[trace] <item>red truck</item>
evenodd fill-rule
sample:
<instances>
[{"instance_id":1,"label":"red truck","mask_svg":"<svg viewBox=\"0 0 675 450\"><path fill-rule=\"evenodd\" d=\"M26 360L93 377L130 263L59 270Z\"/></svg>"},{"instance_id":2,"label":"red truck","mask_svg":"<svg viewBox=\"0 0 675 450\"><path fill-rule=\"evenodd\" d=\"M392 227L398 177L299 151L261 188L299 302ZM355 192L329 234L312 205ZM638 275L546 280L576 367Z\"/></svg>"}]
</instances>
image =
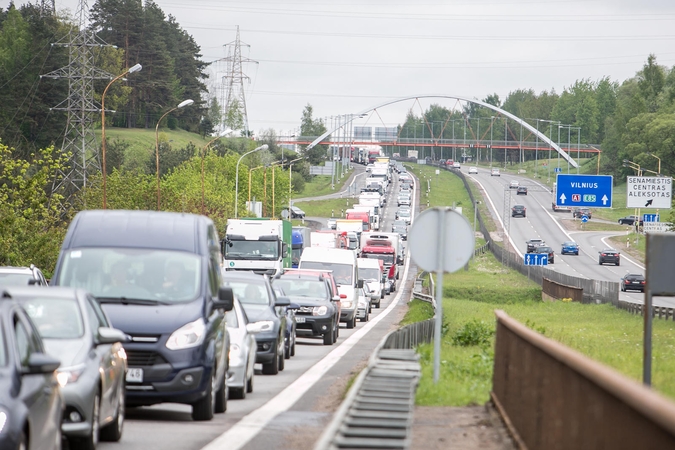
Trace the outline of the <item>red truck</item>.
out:
<instances>
[{"instance_id":1,"label":"red truck","mask_svg":"<svg viewBox=\"0 0 675 450\"><path fill-rule=\"evenodd\" d=\"M361 220L363 223L363 231L370 231L370 216L368 211L359 210L351 209L346 210L346 220Z\"/></svg>"}]
</instances>

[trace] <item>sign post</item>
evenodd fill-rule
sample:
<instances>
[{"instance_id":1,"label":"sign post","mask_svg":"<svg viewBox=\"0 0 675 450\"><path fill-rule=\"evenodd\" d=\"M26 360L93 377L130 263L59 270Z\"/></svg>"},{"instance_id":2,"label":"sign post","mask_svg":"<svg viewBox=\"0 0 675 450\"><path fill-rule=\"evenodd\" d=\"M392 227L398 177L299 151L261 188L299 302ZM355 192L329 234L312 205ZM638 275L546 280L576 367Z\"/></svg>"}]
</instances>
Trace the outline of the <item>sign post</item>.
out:
<instances>
[{"instance_id":1,"label":"sign post","mask_svg":"<svg viewBox=\"0 0 675 450\"><path fill-rule=\"evenodd\" d=\"M556 205L561 206L607 208L612 208L613 177L608 175L582 175L562 174L558 173L556 180Z\"/></svg>"},{"instance_id":2,"label":"sign post","mask_svg":"<svg viewBox=\"0 0 675 450\"><path fill-rule=\"evenodd\" d=\"M436 272L435 319L434 342L434 383L438 382L440 371L440 353L443 318L443 274L447 272L452 273L464 267L473 254L475 246L475 235L468 220L457 211L447 207L441 208L435 207L428 209L421 213L415 221L409 233L408 244L413 261L421 268L428 272ZM429 230L438 230L435 234Z\"/></svg>"}]
</instances>

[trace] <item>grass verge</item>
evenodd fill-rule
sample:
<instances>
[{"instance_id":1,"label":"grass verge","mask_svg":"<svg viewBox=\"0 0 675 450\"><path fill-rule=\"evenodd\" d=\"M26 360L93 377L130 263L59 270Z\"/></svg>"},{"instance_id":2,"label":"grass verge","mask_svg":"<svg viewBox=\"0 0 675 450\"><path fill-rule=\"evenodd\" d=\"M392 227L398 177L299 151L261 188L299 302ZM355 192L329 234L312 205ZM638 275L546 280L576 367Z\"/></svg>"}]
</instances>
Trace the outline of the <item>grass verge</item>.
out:
<instances>
[{"instance_id":1,"label":"grass verge","mask_svg":"<svg viewBox=\"0 0 675 450\"><path fill-rule=\"evenodd\" d=\"M627 375L639 381L642 373L642 318L617 309L610 305L588 305L560 302L547 303L540 301L540 287L516 272L504 269L490 253L475 259L468 272L460 271L444 277L444 331L442 342L440 383L434 386L432 377L433 367L432 345L422 345L417 349L421 356L422 376L416 399L417 404L457 406L485 403L489 399L492 377L495 318L494 309L502 309L517 320L535 330ZM654 323L654 337L653 384L655 389L668 396L675 398L675 378L671 376L675 368L675 359L672 355L675 342L674 323L656 319ZM420 303L411 302L408 317L430 318L433 313Z\"/></svg>"},{"instance_id":2,"label":"grass verge","mask_svg":"<svg viewBox=\"0 0 675 450\"><path fill-rule=\"evenodd\" d=\"M307 217L320 217L331 218L329 217L341 218L343 211L352 207L359 199L347 198L340 198L338 199L320 200L301 202L294 202L294 205L305 211Z\"/></svg>"}]
</instances>

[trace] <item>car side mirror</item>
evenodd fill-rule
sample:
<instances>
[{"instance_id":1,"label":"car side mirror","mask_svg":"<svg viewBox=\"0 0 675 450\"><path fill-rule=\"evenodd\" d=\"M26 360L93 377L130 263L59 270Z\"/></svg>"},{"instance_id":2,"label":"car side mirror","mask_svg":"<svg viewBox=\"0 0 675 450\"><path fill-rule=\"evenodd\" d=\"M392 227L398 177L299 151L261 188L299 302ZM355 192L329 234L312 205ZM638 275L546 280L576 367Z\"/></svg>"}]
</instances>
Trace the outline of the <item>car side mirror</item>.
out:
<instances>
[{"instance_id":1,"label":"car side mirror","mask_svg":"<svg viewBox=\"0 0 675 450\"><path fill-rule=\"evenodd\" d=\"M288 244L286 243L282 243L282 257L284 258L288 257Z\"/></svg>"},{"instance_id":2,"label":"car side mirror","mask_svg":"<svg viewBox=\"0 0 675 450\"><path fill-rule=\"evenodd\" d=\"M98 327L97 333L96 344L98 345L113 344L118 342L122 343L127 342L130 340L128 335L120 330L114 328L108 327Z\"/></svg>"},{"instance_id":3,"label":"car side mirror","mask_svg":"<svg viewBox=\"0 0 675 450\"><path fill-rule=\"evenodd\" d=\"M332 302L339 302L341 300L341 296L337 295L338 296L333 296L331 299ZM346 299L346 294L345 297Z\"/></svg>"},{"instance_id":4,"label":"car side mirror","mask_svg":"<svg viewBox=\"0 0 675 450\"><path fill-rule=\"evenodd\" d=\"M275 304L276 307L289 307L291 304L290 299L287 297L279 296L281 297L277 297Z\"/></svg>"},{"instance_id":5,"label":"car side mirror","mask_svg":"<svg viewBox=\"0 0 675 450\"><path fill-rule=\"evenodd\" d=\"M31 279L28 281L28 285L31 286L33 286L39 283L39 280L35 279Z\"/></svg>"},{"instance_id":6,"label":"car side mirror","mask_svg":"<svg viewBox=\"0 0 675 450\"><path fill-rule=\"evenodd\" d=\"M233 308L234 300L234 296L231 287L227 286L221 286L218 291L218 298L213 300L214 307L217 309L222 309L226 311L231 311Z\"/></svg>"},{"instance_id":7,"label":"car side mirror","mask_svg":"<svg viewBox=\"0 0 675 450\"><path fill-rule=\"evenodd\" d=\"M363 288L364 283L363 279L359 279L357 282L356 288L357 287L359 289Z\"/></svg>"},{"instance_id":8,"label":"car side mirror","mask_svg":"<svg viewBox=\"0 0 675 450\"><path fill-rule=\"evenodd\" d=\"M42 353L34 353L29 356L28 365L27 369L23 370L25 374L47 374L52 373L57 370L60 365L61 365L60 361L46 354Z\"/></svg>"}]
</instances>

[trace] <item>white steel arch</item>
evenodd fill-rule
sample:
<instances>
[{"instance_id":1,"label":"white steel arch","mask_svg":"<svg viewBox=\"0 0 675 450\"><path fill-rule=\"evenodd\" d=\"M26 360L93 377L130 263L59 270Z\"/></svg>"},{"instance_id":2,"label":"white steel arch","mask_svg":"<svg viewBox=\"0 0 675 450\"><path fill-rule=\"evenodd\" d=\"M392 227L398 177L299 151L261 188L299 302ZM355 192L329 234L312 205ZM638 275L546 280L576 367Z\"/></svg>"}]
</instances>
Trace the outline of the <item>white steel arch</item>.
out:
<instances>
[{"instance_id":1,"label":"white steel arch","mask_svg":"<svg viewBox=\"0 0 675 450\"><path fill-rule=\"evenodd\" d=\"M426 98L436 98L453 99L473 103L493 110L515 121L528 130L538 136L545 143L549 145L559 153L571 166L575 168L579 167L577 162L575 161L556 144L545 135L529 124L511 113L495 106L478 100L461 96L447 95L421 95L402 98L385 102L351 115L351 117L348 116L346 122L342 123L338 126L324 133L306 147L310 149L318 144L330 135L352 121L356 118L379 108L404 101Z\"/></svg>"}]
</instances>

